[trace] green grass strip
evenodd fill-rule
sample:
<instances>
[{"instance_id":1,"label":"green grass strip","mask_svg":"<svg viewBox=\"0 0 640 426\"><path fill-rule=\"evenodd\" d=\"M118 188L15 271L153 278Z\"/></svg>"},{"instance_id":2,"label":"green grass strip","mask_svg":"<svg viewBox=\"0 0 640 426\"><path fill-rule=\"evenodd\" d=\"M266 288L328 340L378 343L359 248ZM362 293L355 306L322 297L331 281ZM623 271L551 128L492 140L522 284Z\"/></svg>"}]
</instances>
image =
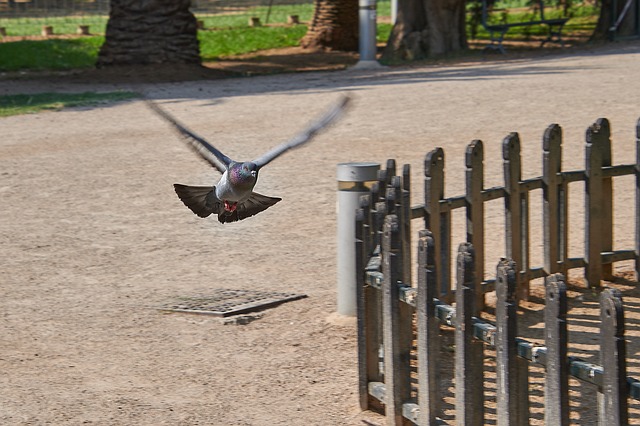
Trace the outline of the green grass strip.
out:
<instances>
[{"instance_id":1,"label":"green grass strip","mask_svg":"<svg viewBox=\"0 0 640 426\"><path fill-rule=\"evenodd\" d=\"M6 117L16 115L34 113L46 110L60 110L64 108L95 105L120 101L127 100L139 97L139 94L132 92L119 91L115 92L95 93L96 92L73 93L42 93L27 95L28 94L0 96L0 117Z\"/></svg>"},{"instance_id":2,"label":"green grass strip","mask_svg":"<svg viewBox=\"0 0 640 426\"><path fill-rule=\"evenodd\" d=\"M0 43L0 71L13 71L25 69L36 70L59 70L91 67L95 64L100 47L104 41L104 37L86 37L74 39L28 40L12 42Z\"/></svg>"},{"instance_id":3,"label":"green grass strip","mask_svg":"<svg viewBox=\"0 0 640 426\"><path fill-rule=\"evenodd\" d=\"M201 57L203 61L210 61L221 57L248 53L266 49L296 46L299 44L299 40L306 34L308 28L304 25L298 25L294 26L259 27L253 28L240 28L211 31L199 31L198 36L200 43Z\"/></svg>"}]
</instances>

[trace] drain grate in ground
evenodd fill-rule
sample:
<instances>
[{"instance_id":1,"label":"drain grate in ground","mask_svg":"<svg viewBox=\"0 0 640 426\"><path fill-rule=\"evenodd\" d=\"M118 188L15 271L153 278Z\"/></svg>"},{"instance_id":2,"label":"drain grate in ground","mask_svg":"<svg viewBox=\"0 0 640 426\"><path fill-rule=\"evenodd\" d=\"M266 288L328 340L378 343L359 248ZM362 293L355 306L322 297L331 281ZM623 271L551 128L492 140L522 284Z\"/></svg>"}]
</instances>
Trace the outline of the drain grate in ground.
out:
<instances>
[{"instance_id":1,"label":"drain grate in ground","mask_svg":"<svg viewBox=\"0 0 640 426\"><path fill-rule=\"evenodd\" d=\"M159 309L166 311L204 314L225 317L265 309L286 302L306 298L306 295L289 293L248 290L219 289L213 290L211 294L188 297L180 297L176 302L168 304Z\"/></svg>"}]
</instances>

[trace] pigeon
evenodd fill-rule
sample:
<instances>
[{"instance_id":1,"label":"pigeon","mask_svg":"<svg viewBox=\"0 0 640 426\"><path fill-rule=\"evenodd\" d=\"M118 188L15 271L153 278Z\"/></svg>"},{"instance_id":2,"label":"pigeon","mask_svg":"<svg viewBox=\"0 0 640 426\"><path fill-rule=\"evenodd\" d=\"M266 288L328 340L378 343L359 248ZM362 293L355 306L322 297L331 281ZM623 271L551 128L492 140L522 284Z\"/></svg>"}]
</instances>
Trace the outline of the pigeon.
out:
<instances>
[{"instance_id":1,"label":"pigeon","mask_svg":"<svg viewBox=\"0 0 640 426\"><path fill-rule=\"evenodd\" d=\"M323 129L342 115L350 100L348 96L342 96L339 101L322 116L293 138L273 148L254 160L245 162L232 160L204 139L191 131L152 101L147 99L146 104L156 113L173 126L190 147L223 175L214 186L190 186L174 183L174 188L180 200L196 215L203 218L216 214L219 222L224 223L236 222L255 215L278 203L282 198L264 196L253 191L260 169L281 155L310 141Z\"/></svg>"}]
</instances>

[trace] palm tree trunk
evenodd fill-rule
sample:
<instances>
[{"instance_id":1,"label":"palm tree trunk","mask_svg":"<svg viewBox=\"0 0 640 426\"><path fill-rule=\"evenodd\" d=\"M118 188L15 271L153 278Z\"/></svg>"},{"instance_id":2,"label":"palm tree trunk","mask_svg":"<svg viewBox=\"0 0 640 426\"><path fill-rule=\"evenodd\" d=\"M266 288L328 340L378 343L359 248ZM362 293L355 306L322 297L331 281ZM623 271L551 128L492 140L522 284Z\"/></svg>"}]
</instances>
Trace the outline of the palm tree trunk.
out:
<instances>
[{"instance_id":1,"label":"palm tree trunk","mask_svg":"<svg viewBox=\"0 0 640 426\"><path fill-rule=\"evenodd\" d=\"M315 0L314 15L311 24L307 33L301 41L301 47L311 49L327 49L345 51L358 51L358 0Z\"/></svg>"},{"instance_id":2,"label":"palm tree trunk","mask_svg":"<svg viewBox=\"0 0 640 426\"><path fill-rule=\"evenodd\" d=\"M158 64L166 63L193 64L201 64L197 34L197 24L195 16L189 10L191 0L111 0L110 4L111 8L106 33L106 39L99 53L97 67L103 67L113 65Z\"/></svg>"}]
</instances>

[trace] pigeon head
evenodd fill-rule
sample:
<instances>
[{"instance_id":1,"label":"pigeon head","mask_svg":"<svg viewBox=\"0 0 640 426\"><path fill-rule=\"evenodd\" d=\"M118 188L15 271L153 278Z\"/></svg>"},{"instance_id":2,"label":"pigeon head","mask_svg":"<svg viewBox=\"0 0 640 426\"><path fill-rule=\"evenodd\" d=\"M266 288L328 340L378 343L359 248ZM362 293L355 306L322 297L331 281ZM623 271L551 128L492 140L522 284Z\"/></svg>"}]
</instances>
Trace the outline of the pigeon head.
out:
<instances>
[{"instance_id":1,"label":"pigeon head","mask_svg":"<svg viewBox=\"0 0 640 426\"><path fill-rule=\"evenodd\" d=\"M253 187L257 181L258 169L257 165L252 162L242 162L244 163L234 162L229 167L228 173L231 184L238 187Z\"/></svg>"}]
</instances>

